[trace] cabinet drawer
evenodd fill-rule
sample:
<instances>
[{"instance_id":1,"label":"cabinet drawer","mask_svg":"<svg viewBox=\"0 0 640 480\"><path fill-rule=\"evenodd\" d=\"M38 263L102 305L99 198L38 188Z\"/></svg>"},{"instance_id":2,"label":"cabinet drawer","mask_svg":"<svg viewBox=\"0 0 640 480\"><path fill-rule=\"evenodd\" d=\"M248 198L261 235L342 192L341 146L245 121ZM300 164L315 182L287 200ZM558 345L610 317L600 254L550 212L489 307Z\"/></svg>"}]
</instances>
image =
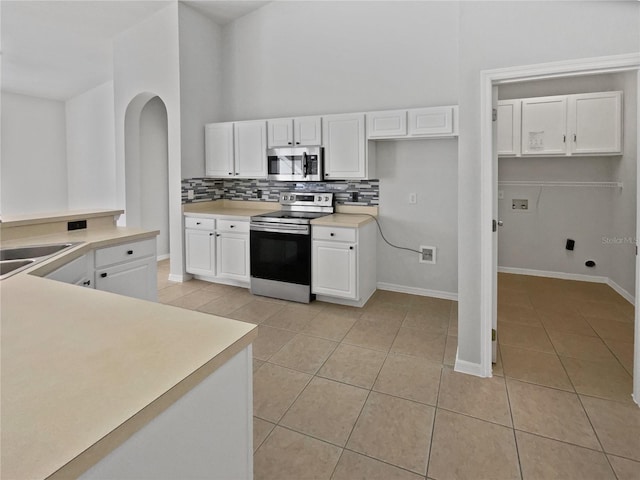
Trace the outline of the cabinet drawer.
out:
<instances>
[{"instance_id":1,"label":"cabinet drawer","mask_svg":"<svg viewBox=\"0 0 640 480\"><path fill-rule=\"evenodd\" d=\"M338 228L322 226L314 226L312 229L312 238L315 240L332 240L346 242L356 242L357 235L356 229L339 227Z\"/></svg>"},{"instance_id":2,"label":"cabinet drawer","mask_svg":"<svg viewBox=\"0 0 640 480\"><path fill-rule=\"evenodd\" d=\"M249 233L249 222L245 221L218 220L218 225L217 230L222 231L238 233Z\"/></svg>"},{"instance_id":3,"label":"cabinet drawer","mask_svg":"<svg viewBox=\"0 0 640 480\"><path fill-rule=\"evenodd\" d=\"M185 217L185 227L188 228L195 229L208 230L212 231L215 230L215 219L204 218L196 217Z\"/></svg>"},{"instance_id":4,"label":"cabinet drawer","mask_svg":"<svg viewBox=\"0 0 640 480\"><path fill-rule=\"evenodd\" d=\"M110 265L150 256L155 256L156 246L156 237L150 239L129 243L122 244L111 247L102 248L95 251L95 267L99 268Z\"/></svg>"}]
</instances>

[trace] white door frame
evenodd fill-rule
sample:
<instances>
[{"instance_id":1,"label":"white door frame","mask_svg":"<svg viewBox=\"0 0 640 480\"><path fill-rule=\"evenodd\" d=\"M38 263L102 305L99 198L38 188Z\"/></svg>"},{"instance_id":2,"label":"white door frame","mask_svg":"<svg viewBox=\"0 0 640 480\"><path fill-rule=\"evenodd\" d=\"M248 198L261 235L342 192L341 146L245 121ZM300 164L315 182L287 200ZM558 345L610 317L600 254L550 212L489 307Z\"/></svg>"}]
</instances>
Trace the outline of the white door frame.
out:
<instances>
[{"instance_id":1,"label":"white door frame","mask_svg":"<svg viewBox=\"0 0 640 480\"><path fill-rule=\"evenodd\" d=\"M494 283L497 267L497 258L492 249L493 234L492 225L497 186L495 179L497 163L493 157L492 120L493 87L503 84L545 79L640 70L640 53L636 53L513 67L481 71L481 207L481 233L480 237L481 259L481 277L480 282L481 294L480 305L481 327L481 369L483 376L490 377L492 373L491 352L492 354L491 331L494 319L494 309L497 293ZM640 404L640 322L638 308L635 309L635 320L634 379L633 396L636 403ZM636 281L635 296L637 305L640 296L640 260L636 254ZM638 207L636 222L636 239L640 238L640 209ZM640 90L638 100L638 115L640 118ZM638 158L640 158L640 142L638 142ZM637 191L638 204L640 208L640 196ZM640 169L638 169L638 178L640 181Z\"/></svg>"}]
</instances>

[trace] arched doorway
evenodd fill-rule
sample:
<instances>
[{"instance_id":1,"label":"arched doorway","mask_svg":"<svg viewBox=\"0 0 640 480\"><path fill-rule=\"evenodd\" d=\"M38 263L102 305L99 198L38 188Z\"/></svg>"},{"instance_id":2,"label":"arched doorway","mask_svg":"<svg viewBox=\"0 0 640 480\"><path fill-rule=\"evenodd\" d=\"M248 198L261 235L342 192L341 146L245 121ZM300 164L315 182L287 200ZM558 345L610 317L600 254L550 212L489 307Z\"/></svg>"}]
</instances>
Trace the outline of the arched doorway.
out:
<instances>
[{"instance_id":1,"label":"arched doorway","mask_svg":"<svg viewBox=\"0 0 640 480\"><path fill-rule=\"evenodd\" d=\"M157 253L159 259L168 258L170 250L169 237L168 151L168 127L166 106L159 96L147 92L137 96L130 102L125 115L125 184L126 200L125 209L127 226L161 231L157 238Z\"/></svg>"}]
</instances>

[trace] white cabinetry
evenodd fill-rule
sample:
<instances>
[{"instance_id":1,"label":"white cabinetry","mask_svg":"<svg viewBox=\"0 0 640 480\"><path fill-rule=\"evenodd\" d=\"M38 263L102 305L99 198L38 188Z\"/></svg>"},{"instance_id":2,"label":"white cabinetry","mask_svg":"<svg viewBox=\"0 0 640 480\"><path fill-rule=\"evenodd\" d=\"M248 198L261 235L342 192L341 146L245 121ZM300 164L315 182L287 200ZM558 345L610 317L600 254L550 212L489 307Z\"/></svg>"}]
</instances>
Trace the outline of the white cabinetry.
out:
<instances>
[{"instance_id":1,"label":"white cabinetry","mask_svg":"<svg viewBox=\"0 0 640 480\"><path fill-rule=\"evenodd\" d=\"M247 122L233 122L209 124L205 125L205 170L207 176L226 178L264 178L267 174L266 143L266 121L249 121Z\"/></svg>"},{"instance_id":2,"label":"white cabinetry","mask_svg":"<svg viewBox=\"0 0 640 480\"><path fill-rule=\"evenodd\" d=\"M198 275L212 276L216 276L216 251L215 220L190 217L185 217L186 272Z\"/></svg>"},{"instance_id":3,"label":"white cabinetry","mask_svg":"<svg viewBox=\"0 0 640 480\"><path fill-rule=\"evenodd\" d=\"M448 136L454 134L454 112L456 108L452 106L436 107L413 109L408 110L408 132L410 136Z\"/></svg>"},{"instance_id":4,"label":"white cabinetry","mask_svg":"<svg viewBox=\"0 0 640 480\"><path fill-rule=\"evenodd\" d=\"M95 250L95 285L96 289L152 301L157 301L157 275L156 238L102 248Z\"/></svg>"},{"instance_id":5,"label":"white cabinetry","mask_svg":"<svg viewBox=\"0 0 640 480\"><path fill-rule=\"evenodd\" d=\"M250 275L249 221L245 220L230 220L222 218L213 218L193 217L185 216L186 271L200 277L205 280L241 286L248 286Z\"/></svg>"},{"instance_id":6,"label":"white cabinetry","mask_svg":"<svg viewBox=\"0 0 640 480\"><path fill-rule=\"evenodd\" d=\"M86 254L73 260L47 275L45 278L86 287L93 288L94 284L92 280L93 276L93 254Z\"/></svg>"},{"instance_id":7,"label":"white cabinetry","mask_svg":"<svg viewBox=\"0 0 640 480\"><path fill-rule=\"evenodd\" d=\"M376 262L375 255L376 243L374 222L371 222L359 228L344 227L312 226L312 293L317 294L319 300L356 306L363 306L374 292L376 287Z\"/></svg>"},{"instance_id":8,"label":"white cabinetry","mask_svg":"<svg viewBox=\"0 0 640 480\"><path fill-rule=\"evenodd\" d=\"M566 139L567 135L567 100L566 96L555 96L524 99L522 101L522 155L563 155L568 152Z\"/></svg>"},{"instance_id":9,"label":"white cabinetry","mask_svg":"<svg viewBox=\"0 0 640 480\"><path fill-rule=\"evenodd\" d=\"M503 156L521 156L521 100L506 100L498 102L497 115L497 145L498 155Z\"/></svg>"},{"instance_id":10,"label":"white cabinetry","mask_svg":"<svg viewBox=\"0 0 640 480\"><path fill-rule=\"evenodd\" d=\"M528 98L499 102L498 123L498 155L517 155L518 134L520 134L521 155L526 156L616 155L622 154L622 91L607 92ZM517 129L517 106L519 102L521 106L521 133Z\"/></svg>"},{"instance_id":11,"label":"white cabinetry","mask_svg":"<svg viewBox=\"0 0 640 480\"><path fill-rule=\"evenodd\" d=\"M568 109L568 118L571 154L577 155L590 154L622 154L622 91L573 95L569 96Z\"/></svg>"},{"instance_id":12,"label":"white cabinetry","mask_svg":"<svg viewBox=\"0 0 640 480\"><path fill-rule=\"evenodd\" d=\"M234 162L233 129L233 124L232 122L205 125L205 175L213 177L230 177L234 176L235 169Z\"/></svg>"},{"instance_id":13,"label":"white cabinetry","mask_svg":"<svg viewBox=\"0 0 640 480\"><path fill-rule=\"evenodd\" d=\"M267 120L267 143L269 148L277 147L298 146L317 146L322 144L321 125L321 117L304 117L277 119Z\"/></svg>"},{"instance_id":14,"label":"white cabinetry","mask_svg":"<svg viewBox=\"0 0 640 480\"><path fill-rule=\"evenodd\" d=\"M380 138L401 137L407 135L407 110L396 110L392 111L371 112L366 114L367 134L368 138Z\"/></svg>"},{"instance_id":15,"label":"white cabinetry","mask_svg":"<svg viewBox=\"0 0 640 480\"><path fill-rule=\"evenodd\" d=\"M375 149L369 149L369 145L365 136L365 114L343 114L341 115L330 115L322 118L322 125L324 141L325 175L328 179L366 179L375 177Z\"/></svg>"}]
</instances>

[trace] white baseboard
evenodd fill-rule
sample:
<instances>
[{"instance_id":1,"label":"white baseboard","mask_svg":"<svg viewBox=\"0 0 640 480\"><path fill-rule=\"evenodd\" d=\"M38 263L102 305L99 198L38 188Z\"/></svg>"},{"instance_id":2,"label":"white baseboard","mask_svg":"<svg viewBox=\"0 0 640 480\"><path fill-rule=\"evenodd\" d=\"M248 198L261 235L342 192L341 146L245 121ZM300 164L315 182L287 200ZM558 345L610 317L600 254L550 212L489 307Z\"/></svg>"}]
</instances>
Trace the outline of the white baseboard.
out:
<instances>
[{"instance_id":1,"label":"white baseboard","mask_svg":"<svg viewBox=\"0 0 640 480\"><path fill-rule=\"evenodd\" d=\"M157 257L157 261L161 261L170 258L170 254L164 254L162 255L158 255Z\"/></svg>"},{"instance_id":2,"label":"white baseboard","mask_svg":"<svg viewBox=\"0 0 640 480\"><path fill-rule=\"evenodd\" d=\"M192 275L188 274L169 274L168 279L169 281L176 282L185 282L192 279Z\"/></svg>"},{"instance_id":3,"label":"white baseboard","mask_svg":"<svg viewBox=\"0 0 640 480\"><path fill-rule=\"evenodd\" d=\"M635 297L610 278L608 278L606 283L614 290L624 298L630 303L635 306Z\"/></svg>"},{"instance_id":4,"label":"white baseboard","mask_svg":"<svg viewBox=\"0 0 640 480\"><path fill-rule=\"evenodd\" d=\"M485 378L493 376L490 373L486 375L480 363L474 363L466 361L459 359L456 352L456 358L455 362L454 371L467 374Z\"/></svg>"},{"instance_id":5,"label":"white baseboard","mask_svg":"<svg viewBox=\"0 0 640 480\"><path fill-rule=\"evenodd\" d=\"M502 267L498 266L498 272L505 273L525 275L572 280L596 283L603 283L609 286L629 302L635 306L635 297L624 289L609 277L603 276L595 276L580 274L575 274L562 272L546 271L537 270L512 267Z\"/></svg>"},{"instance_id":6,"label":"white baseboard","mask_svg":"<svg viewBox=\"0 0 640 480\"><path fill-rule=\"evenodd\" d=\"M498 266L498 272L505 273L544 277L571 280L583 281L595 283L608 283L608 277L602 276L598 276L550 271L545 271L513 267L504 267Z\"/></svg>"},{"instance_id":7,"label":"white baseboard","mask_svg":"<svg viewBox=\"0 0 640 480\"><path fill-rule=\"evenodd\" d=\"M458 301L458 294L453 292L449 292L425 289L394 284L382 282L377 282L377 289L410 294L444 299Z\"/></svg>"}]
</instances>

